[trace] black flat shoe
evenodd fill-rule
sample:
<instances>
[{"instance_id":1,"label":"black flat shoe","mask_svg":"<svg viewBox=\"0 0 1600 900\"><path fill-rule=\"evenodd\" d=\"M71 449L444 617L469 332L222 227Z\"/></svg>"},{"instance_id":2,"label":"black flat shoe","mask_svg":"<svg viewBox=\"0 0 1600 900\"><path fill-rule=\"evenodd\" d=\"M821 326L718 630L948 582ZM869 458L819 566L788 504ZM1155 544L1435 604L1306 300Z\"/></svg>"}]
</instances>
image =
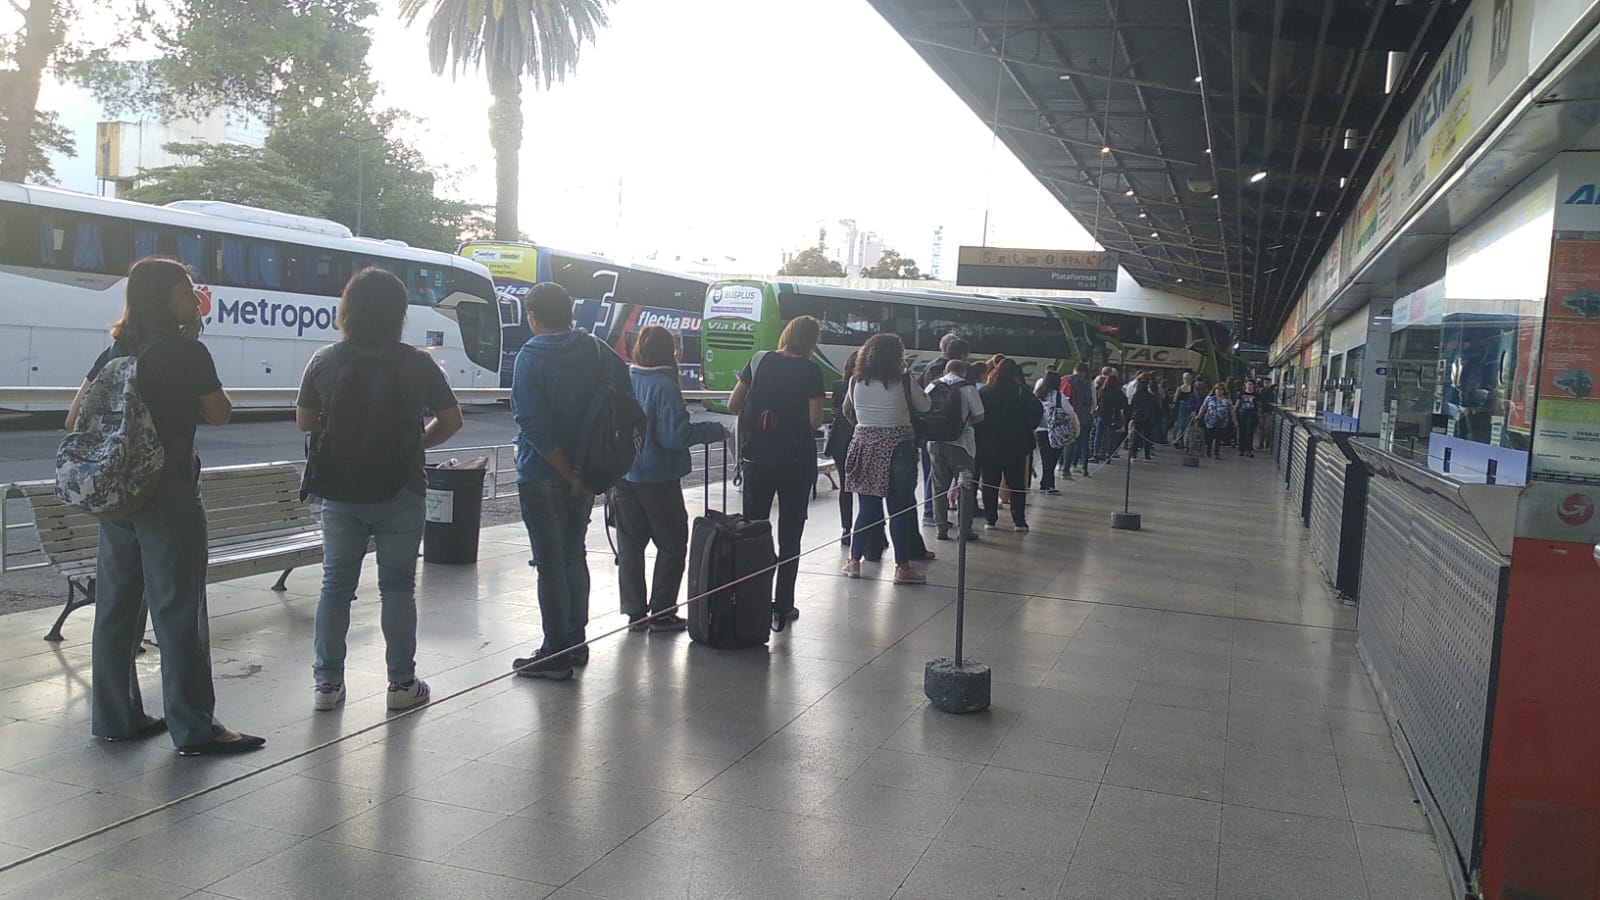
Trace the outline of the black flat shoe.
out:
<instances>
[{"instance_id":1,"label":"black flat shoe","mask_svg":"<svg viewBox=\"0 0 1600 900\"><path fill-rule=\"evenodd\" d=\"M777 633L784 631L788 623L789 619L783 612L774 611L771 616L771 622L770 627L772 632Z\"/></svg>"},{"instance_id":2,"label":"black flat shoe","mask_svg":"<svg viewBox=\"0 0 1600 900\"><path fill-rule=\"evenodd\" d=\"M240 733L236 739L231 741L211 740L204 743L177 747L177 752L180 756L193 757L212 755L227 755L245 753L260 749L266 744L266 738Z\"/></svg>"},{"instance_id":3,"label":"black flat shoe","mask_svg":"<svg viewBox=\"0 0 1600 900\"><path fill-rule=\"evenodd\" d=\"M122 736L105 736L104 740L108 742L121 742L145 739L163 733L168 729L164 718L146 716L145 722L128 735Z\"/></svg>"}]
</instances>

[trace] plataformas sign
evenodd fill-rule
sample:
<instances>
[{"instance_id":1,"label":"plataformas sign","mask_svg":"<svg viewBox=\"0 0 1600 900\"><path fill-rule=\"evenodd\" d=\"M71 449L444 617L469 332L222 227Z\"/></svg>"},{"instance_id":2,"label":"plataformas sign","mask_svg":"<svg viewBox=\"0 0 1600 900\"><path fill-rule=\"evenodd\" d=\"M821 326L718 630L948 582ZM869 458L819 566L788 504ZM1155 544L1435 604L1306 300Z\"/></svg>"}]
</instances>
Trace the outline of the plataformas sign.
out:
<instances>
[{"instance_id":1,"label":"plataformas sign","mask_svg":"<svg viewBox=\"0 0 1600 900\"><path fill-rule=\"evenodd\" d=\"M1115 255L1101 252L961 246L958 257L957 285L1027 289L1068 290L1112 293L1117 289L1118 269Z\"/></svg>"}]
</instances>

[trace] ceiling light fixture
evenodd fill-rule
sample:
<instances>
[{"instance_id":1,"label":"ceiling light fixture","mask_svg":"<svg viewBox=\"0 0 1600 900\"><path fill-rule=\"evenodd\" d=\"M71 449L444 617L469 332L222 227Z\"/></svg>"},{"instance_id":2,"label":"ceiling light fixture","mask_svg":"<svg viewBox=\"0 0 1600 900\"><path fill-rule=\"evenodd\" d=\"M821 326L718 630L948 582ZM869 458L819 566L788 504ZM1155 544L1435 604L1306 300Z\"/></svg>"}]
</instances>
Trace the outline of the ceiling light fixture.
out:
<instances>
[{"instance_id":1,"label":"ceiling light fixture","mask_svg":"<svg viewBox=\"0 0 1600 900\"><path fill-rule=\"evenodd\" d=\"M1135 191L1131 188L1130 188L1124 192L1126 196L1131 197L1135 196Z\"/></svg>"},{"instance_id":2,"label":"ceiling light fixture","mask_svg":"<svg viewBox=\"0 0 1600 900\"><path fill-rule=\"evenodd\" d=\"M1178 283L1183 283L1184 279L1180 277L1176 279L1177 284Z\"/></svg>"},{"instance_id":3,"label":"ceiling light fixture","mask_svg":"<svg viewBox=\"0 0 1600 900\"><path fill-rule=\"evenodd\" d=\"M1159 237L1159 233L1153 231L1150 236L1152 238L1157 238Z\"/></svg>"},{"instance_id":4,"label":"ceiling light fixture","mask_svg":"<svg viewBox=\"0 0 1600 900\"><path fill-rule=\"evenodd\" d=\"M1201 75L1196 75L1193 80L1195 84L1200 84L1203 80Z\"/></svg>"},{"instance_id":5,"label":"ceiling light fixture","mask_svg":"<svg viewBox=\"0 0 1600 900\"><path fill-rule=\"evenodd\" d=\"M1220 194L1216 193L1212 193L1211 197L1214 201L1220 199Z\"/></svg>"},{"instance_id":6,"label":"ceiling light fixture","mask_svg":"<svg viewBox=\"0 0 1600 900\"><path fill-rule=\"evenodd\" d=\"M1147 218L1148 213L1141 211L1138 215L1139 218L1143 219Z\"/></svg>"},{"instance_id":7,"label":"ceiling light fixture","mask_svg":"<svg viewBox=\"0 0 1600 900\"><path fill-rule=\"evenodd\" d=\"M1103 145L1100 151L1102 155L1111 153L1111 148L1107 145Z\"/></svg>"},{"instance_id":8,"label":"ceiling light fixture","mask_svg":"<svg viewBox=\"0 0 1600 900\"><path fill-rule=\"evenodd\" d=\"M1059 80L1064 81L1070 81L1072 76L1069 74L1060 74L1058 77Z\"/></svg>"},{"instance_id":9,"label":"ceiling light fixture","mask_svg":"<svg viewBox=\"0 0 1600 900\"><path fill-rule=\"evenodd\" d=\"M1249 181L1252 184L1258 183L1264 180L1268 177L1268 173L1264 170L1257 172L1250 176Z\"/></svg>"}]
</instances>

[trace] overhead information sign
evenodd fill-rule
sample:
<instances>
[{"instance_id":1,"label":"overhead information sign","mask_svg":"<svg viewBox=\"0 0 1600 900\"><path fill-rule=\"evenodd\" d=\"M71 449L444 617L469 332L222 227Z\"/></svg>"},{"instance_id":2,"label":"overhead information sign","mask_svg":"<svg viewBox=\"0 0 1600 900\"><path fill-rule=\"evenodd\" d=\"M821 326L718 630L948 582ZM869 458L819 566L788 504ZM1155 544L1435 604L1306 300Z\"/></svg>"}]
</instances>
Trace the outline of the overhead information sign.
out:
<instances>
[{"instance_id":1,"label":"overhead information sign","mask_svg":"<svg viewBox=\"0 0 1600 900\"><path fill-rule=\"evenodd\" d=\"M1115 254L1099 252L961 246L959 250L956 284L965 286L1007 287L1011 288L1072 290L1111 293L1117 291L1118 267Z\"/></svg>"}]
</instances>

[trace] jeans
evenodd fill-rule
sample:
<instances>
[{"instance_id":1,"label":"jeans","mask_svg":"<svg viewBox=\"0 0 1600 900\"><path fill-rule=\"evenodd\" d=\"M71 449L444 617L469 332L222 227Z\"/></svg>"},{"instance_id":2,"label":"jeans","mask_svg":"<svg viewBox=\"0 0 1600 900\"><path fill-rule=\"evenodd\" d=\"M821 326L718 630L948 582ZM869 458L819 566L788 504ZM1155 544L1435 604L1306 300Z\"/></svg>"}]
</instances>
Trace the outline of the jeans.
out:
<instances>
[{"instance_id":1,"label":"jeans","mask_svg":"<svg viewBox=\"0 0 1600 900\"><path fill-rule=\"evenodd\" d=\"M788 613L793 610L802 539L812 492L815 486L817 474L814 459L786 465L776 465L747 462L744 473L743 514L750 519L769 519L775 498L779 509L777 529L777 553L780 563L774 582L774 612Z\"/></svg>"},{"instance_id":2,"label":"jeans","mask_svg":"<svg viewBox=\"0 0 1600 900\"><path fill-rule=\"evenodd\" d=\"M313 677L317 683L343 684L350 612L369 540L375 542L381 610L380 623L385 642L388 680L407 683L415 676L416 628L415 580L418 552L425 525L425 496L405 487L390 500L374 503L323 501L321 515L323 534L323 581L315 617Z\"/></svg>"},{"instance_id":3,"label":"jeans","mask_svg":"<svg viewBox=\"0 0 1600 900\"><path fill-rule=\"evenodd\" d=\"M1041 490L1055 489L1056 470L1064 451L1062 448L1056 448L1051 445L1048 432L1036 432L1035 435L1041 462L1041 470L1040 486Z\"/></svg>"},{"instance_id":4,"label":"jeans","mask_svg":"<svg viewBox=\"0 0 1600 900\"><path fill-rule=\"evenodd\" d=\"M638 483L619 481L615 487L616 519L618 540L620 611L631 619L664 612L676 604L686 565L689 538L688 519L680 482ZM647 605L645 583L645 548L653 540L657 550Z\"/></svg>"},{"instance_id":5,"label":"jeans","mask_svg":"<svg viewBox=\"0 0 1600 900\"><path fill-rule=\"evenodd\" d=\"M890 461L889 496L883 499L859 493L860 507L856 521L856 534L852 541L851 558L858 560L867 555L865 535L885 518L884 500L888 500L890 519L888 529L897 565L907 565L911 560L914 537L918 528L916 491L918 451L914 442L905 441L895 448Z\"/></svg>"},{"instance_id":6,"label":"jeans","mask_svg":"<svg viewBox=\"0 0 1600 900\"><path fill-rule=\"evenodd\" d=\"M932 485L935 524L942 530L950 526L948 492L961 471L976 474L973 458L960 446L948 443L932 443L930 449L933 471ZM968 508L968 520L961 523L962 529L970 529L972 509Z\"/></svg>"},{"instance_id":7,"label":"jeans","mask_svg":"<svg viewBox=\"0 0 1600 900\"><path fill-rule=\"evenodd\" d=\"M1080 465L1083 472L1088 473L1091 454L1091 430L1089 425L1085 424L1079 431L1074 442L1068 449L1068 453L1066 457L1066 467L1069 471L1075 463ZM1088 423L1088 418L1084 417L1081 421Z\"/></svg>"},{"instance_id":8,"label":"jeans","mask_svg":"<svg viewBox=\"0 0 1600 900\"><path fill-rule=\"evenodd\" d=\"M587 565L585 541L595 497L585 492L574 496L572 483L560 479L519 483L518 489L521 513L536 558L537 588L544 637L541 652L554 653L585 642L589 608L590 576Z\"/></svg>"},{"instance_id":9,"label":"jeans","mask_svg":"<svg viewBox=\"0 0 1600 900\"><path fill-rule=\"evenodd\" d=\"M163 477L154 497L129 519L101 519L96 563L95 606L92 647L91 732L98 736L127 737L144 724L145 715L134 659L144 632L147 613L159 645L164 713L173 742L178 747L209 742L223 729L216 717L206 592L208 545L206 515L195 482L179 477Z\"/></svg>"},{"instance_id":10,"label":"jeans","mask_svg":"<svg viewBox=\"0 0 1600 900\"><path fill-rule=\"evenodd\" d=\"M1101 459L1107 459L1115 452L1119 445L1117 438L1117 424L1114 420L1104 419L1097 419L1095 423L1095 455Z\"/></svg>"},{"instance_id":11,"label":"jeans","mask_svg":"<svg viewBox=\"0 0 1600 900\"><path fill-rule=\"evenodd\" d=\"M997 451L986 454L983 463L982 475L985 519L991 526L998 522L999 502L999 485L1003 477L1010 491L1010 505L1013 523L1017 525L1026 525L1027 490L1030 484L1027 472L1031 452L1027 454L1015 453L1003 455Z\"/></svg>"}]
</instances>

